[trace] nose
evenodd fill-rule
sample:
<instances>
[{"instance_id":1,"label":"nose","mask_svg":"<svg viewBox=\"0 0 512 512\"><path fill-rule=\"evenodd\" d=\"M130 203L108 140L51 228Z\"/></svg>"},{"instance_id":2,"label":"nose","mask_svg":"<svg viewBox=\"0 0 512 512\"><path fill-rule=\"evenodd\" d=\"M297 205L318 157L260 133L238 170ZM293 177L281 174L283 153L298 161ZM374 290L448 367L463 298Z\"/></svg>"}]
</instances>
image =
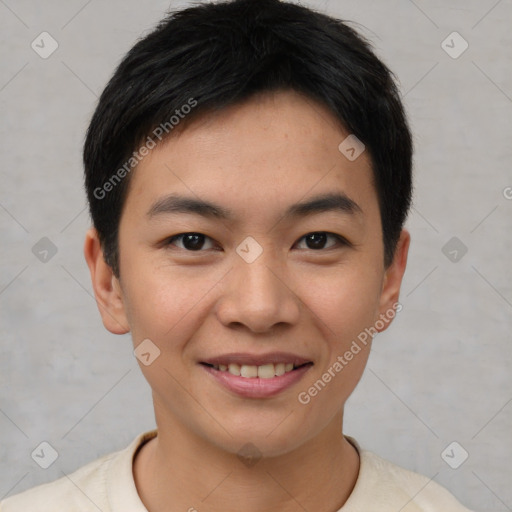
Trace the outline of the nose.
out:
<instances>
[{"instance_id":1,"label":"nose","mask_svg":"<svg viewBox=\"0 0 512 512\"><path fill-rule=\"evenodd\" d=\"M216 310L218 319L226 326L239 328L244 326L254 333L263 333L275 329L277 325L282 324L292 325L298 322L300 314L300 300L293 291L293 286L282 265L277 265L275 257L268 251L264 251L254 262L248 263L241 258L236 259L233 267L226 277L222 295L218 301Z\"/></svg>"}]
</instances>

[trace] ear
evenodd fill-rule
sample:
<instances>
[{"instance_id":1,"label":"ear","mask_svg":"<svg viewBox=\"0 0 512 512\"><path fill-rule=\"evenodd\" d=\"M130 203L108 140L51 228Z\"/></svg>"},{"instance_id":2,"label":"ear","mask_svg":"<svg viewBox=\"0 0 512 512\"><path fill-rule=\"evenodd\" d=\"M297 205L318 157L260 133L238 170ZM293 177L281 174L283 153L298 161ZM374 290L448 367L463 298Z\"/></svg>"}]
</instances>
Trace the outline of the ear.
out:
<instances>
[{"instance_id":1,"label":"ear","mask_svg":"<svg viewBox=\"0 0 512 512\"><path fill-rule=\"evenodd\" d=\"M384 331L390 324L396 313L401 310L401 305L398 305L400 289L403 276L406 268L408 252L410 244L410 235L408 231L403 229L396 247L392 263L386 270L384 276L380 301L379 308L379 314L386 317L388 321L379 322L385 325L381 328L375 328L379 332Z\"/></svg>"},{"instance_id":2,"label":"ear","mask_svg":"<svg viewBox=\"0 0 512 512\"><path fill-rule=\"evenodd\" d=\"M96 300L105 328L115 334L124 334L130 331L123 300L119 281L113 273L111 267L106 264L97 232L95 228L90 228L86 234L84 246L84 255L90 271L91 278Z\"/></svg>"}]
</instances>

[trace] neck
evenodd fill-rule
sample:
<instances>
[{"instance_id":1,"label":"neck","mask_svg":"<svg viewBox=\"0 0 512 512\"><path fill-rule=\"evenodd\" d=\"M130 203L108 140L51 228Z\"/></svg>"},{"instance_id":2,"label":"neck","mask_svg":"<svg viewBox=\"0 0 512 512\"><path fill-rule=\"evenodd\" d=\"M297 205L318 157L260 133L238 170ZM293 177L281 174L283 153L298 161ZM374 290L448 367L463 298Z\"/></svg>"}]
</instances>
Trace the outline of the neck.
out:
<instances>
[{"instance_id":1,"label":"neck","mask_svg":"<svg viewBox=\"0 0 512 512\"><path fill-rule=\"evenodd\" d=\"M342 435L343 413L339 413L323 431L296 449L279 456L243 462L236 454L229 453L196 436L183 425L176 422L157 420L158 436L144 445L135 458L133 470L136 486L142 501L149 512L201 511L218 512L239 509L242 503L245 512L295 512L312 509L318 512L336 512L342 507L355 486L359 469L359 457L356 450Z\"/></svg>"}]
</instances>

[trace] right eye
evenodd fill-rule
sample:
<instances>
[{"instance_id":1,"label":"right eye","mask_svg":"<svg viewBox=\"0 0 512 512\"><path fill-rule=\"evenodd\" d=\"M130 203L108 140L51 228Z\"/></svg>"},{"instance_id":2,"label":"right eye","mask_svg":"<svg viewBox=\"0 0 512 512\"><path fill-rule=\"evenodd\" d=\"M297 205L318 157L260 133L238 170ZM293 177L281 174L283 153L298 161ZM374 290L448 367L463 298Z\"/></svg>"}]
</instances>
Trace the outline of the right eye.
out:
<instances>
[{"instance_id":1,"label":"right eye","mask_svg":"<svg viewBox=\"0 0 512 512\"><path fill-rule=\"evenodd\" d=\"M173 236L166 240L165 246L175 245L174 242L179 240L183 246L179 248L189 252L205 252L200 250L204 247L205 239L209 240L213 240L207 236L200 233L191 232L189 233L183 233Z\"/></svg>"}]
</instances>

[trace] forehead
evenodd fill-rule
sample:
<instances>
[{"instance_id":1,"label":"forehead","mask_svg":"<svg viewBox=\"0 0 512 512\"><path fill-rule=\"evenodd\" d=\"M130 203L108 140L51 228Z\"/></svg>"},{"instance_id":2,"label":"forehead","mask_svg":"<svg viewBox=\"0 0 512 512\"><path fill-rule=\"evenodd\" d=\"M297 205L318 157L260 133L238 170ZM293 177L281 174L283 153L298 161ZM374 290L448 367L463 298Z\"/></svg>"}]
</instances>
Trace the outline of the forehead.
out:
<instances>
[{"instance_id":1,"label":"forehead","mask_svg":"<svg viewBox=\"0 0 512 512\"><path fill-rule=\"evenodd\" d=\"M349 160L339 149L340 144L350 135L326 107L297 93L287 91L261 95L218 112L199 117L155 148L138 165L132 176L127 201L130 205L129 211L147 212L168 194L178 194L224 205L235 215L257 215L262 218L269 209L282 210L307 198L330 193L342 193L360 206L364 205L365 214L371 214L377 203L369 155L364 152L354 161Z\"/></svg>"}]
</instances>

